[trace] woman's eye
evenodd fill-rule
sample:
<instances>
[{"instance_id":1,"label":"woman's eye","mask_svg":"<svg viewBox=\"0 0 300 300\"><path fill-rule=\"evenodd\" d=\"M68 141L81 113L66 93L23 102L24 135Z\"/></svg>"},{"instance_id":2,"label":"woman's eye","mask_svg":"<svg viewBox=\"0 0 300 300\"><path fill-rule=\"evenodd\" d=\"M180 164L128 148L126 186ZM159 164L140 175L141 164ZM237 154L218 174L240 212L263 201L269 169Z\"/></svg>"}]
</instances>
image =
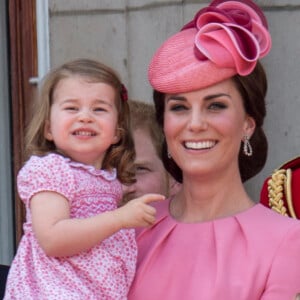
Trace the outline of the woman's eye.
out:
<instances>
[{"instance_id":1,"label":"woman's eye","mask_svg":"<svg viewBox=\"0 0 300 300\"><path fill-rule=\"evenodd\" d=\"M227 108L227 105L223 103L219 102L213 102L215 103L211 103L209 106L209 109L212 110L221 110Z\"/></svg>"},{"instance_id":2,"label":"woman's eye","mask_svg":"<svg viewBox=\"0 0 300 300\"><path fill-rule=\"evenodd\" d=\"M181 111L186 109L186 107L184 105L180 104L175 104L171 105L169 109L171 110L169 111Z\"/></svg>"}]
</instances>

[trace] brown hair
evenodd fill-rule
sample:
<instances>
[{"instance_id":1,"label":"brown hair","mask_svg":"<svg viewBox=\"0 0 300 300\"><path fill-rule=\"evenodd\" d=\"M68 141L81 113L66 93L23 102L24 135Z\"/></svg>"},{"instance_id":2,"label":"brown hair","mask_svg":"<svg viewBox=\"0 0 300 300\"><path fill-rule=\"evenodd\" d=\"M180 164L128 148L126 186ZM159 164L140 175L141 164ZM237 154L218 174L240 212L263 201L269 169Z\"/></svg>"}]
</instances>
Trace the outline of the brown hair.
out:
<instances>
[{"instance_id":1,"label":"brown hair","mask_svg":"<svg viewBox=\"0 0 300 300\"><path fill-rule=\"evenodd\" d=\"M235 75L232 79L241 95L243 100L244 108L247 114L254 119L256 123L256 127L250 141L253 151L253 156L247 156L243 153L242 142L241 145L239 155L239 167L242 180L244 182L259 173L265 164L267 157L268 144L267 139L262 127L266 112L266 107L265 98L267 91L267 80L265 71L259 60L254 70L249 75L245 76ZM166 169L177 181L182 182L182 171L174 161L175 160L167 158L167 146L165 140L162 149L162 159ZM164 100L165 94L154 90L153 95L156 111L156 117L161 127L163 127L164 119L164 113L165 105Z\"/></svg>"},{"instance_id":2,"label":"brown hair","mask_svg":"<svg viewBox=\"0 0 300 300\"><path fill-rule=\"evenodd\" d=\"M116 144L111 146L107 151L102 164L103 169L107 169L116 168L118 179L123 183L130 183L134 182L134 173L131 171L135 155L133 141L130 129L129 114L129 108L128 104L122 97L123 87L119 77L115 71L102 63L88 59L78 59L66 63L54 69L48 73L44 79L33 107L33 112L32 117L27 129L25 149L27 157L30 155L36 155L43 156L50 152L57 152L57 148L53 142L46 139L44 135L45 122L49 119L51 106L53 101L53 95L58 83L63 79L75 76L80 76L91 82L102 82L108 84L114 88L116 92L116 97L115 102L118 113L118 127L120 130L120 141Z\"/></svg>"},{"instance_id":3,"label":"brown hair","mask_svg":"<svg viewBox=\"0 0 300 300\"><path fill-rule=\"evenodd\" d=\"M130 114L130 118L131 128L133 131L137 129L141 129L148 133L155 148L157 154L160 159L162 159L162 146L164 138L163 132L156 119L155 110L154 105L140 101L134 100L129 100Z\"/></svg>"}]
</instances>

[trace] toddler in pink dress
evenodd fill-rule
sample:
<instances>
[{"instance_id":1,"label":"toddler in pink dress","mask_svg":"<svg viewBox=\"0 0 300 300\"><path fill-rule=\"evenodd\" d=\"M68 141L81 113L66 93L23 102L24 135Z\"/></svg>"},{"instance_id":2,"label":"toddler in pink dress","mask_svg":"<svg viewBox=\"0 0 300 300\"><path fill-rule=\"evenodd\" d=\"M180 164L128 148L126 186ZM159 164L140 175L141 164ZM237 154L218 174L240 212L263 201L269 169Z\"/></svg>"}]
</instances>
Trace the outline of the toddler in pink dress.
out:
<instances>
[{"instance_id":1,"label":"toddler in pink dress","mask_svg":"<svg viewBox=\"0 0 300 300\"><path fill-rule=\"evenodd\" d=\"M65 64L50 72L44 81L33 118L27 133L27 147L30 157L18 174L17 181L19 194L26 207L26 221L24 225L24 233L9 272L4 299L48 300L55 299L90 300L103 299L112 300L125 299L134 276L137 252L133 227L148 226L154 222L155 209L147 204L151 201L163 199L163 196L153 194L135 199L118 208L122 195L121 183L126 184L131 183L135 177L130 168L134 158L134 151L132 139L128 124L128 106L124 88L115 72L99 62L85 59L79 59Z\"/></svg>"}]
</instances>

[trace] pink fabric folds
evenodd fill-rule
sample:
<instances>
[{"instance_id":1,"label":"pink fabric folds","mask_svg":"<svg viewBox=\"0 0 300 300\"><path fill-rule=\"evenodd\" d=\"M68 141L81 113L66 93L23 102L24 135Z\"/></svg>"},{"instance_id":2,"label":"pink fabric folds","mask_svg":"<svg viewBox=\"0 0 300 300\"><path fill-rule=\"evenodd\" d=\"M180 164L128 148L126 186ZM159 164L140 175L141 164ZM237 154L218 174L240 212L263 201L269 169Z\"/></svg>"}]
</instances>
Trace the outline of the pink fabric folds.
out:
<instances>
[{"instance_id":1,"label":"pink fabric folds","mask_svg":"<svg viewBox=\"0 0 300 300\"><path fill-rule=\"evenodd\" d=\"M149 80L154 89L166 93L175 93L191 91L208 86L228 78L236 74L244 76L250 74L256 66L257 60L268 54L271 48L271 38L269 33L266 19L258 6L249 0L230 1L222 0L218 0L212 2L209 6L200 10L192 21L185 25L180 32L169 38L156 52L149 66Z\"/></svg>"}]
</instances>

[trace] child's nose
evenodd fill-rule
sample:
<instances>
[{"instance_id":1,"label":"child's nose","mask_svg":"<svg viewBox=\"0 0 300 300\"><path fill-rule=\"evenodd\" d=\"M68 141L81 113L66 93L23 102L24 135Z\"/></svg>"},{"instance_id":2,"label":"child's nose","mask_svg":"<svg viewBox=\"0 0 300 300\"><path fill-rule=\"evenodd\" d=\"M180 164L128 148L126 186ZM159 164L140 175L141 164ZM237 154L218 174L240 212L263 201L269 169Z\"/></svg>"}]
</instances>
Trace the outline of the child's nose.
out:
<instances>
[{"instance_id":1,"label":"child's nose","mask_svg":"<svg viewBox=\"0 0 300 300\"><path fill-rule=\"evenodd\" d=\"M92 120L92 116L89 110L87 109L82 109L80 112L79 116L79 120L82 122L91 122Z\"/></svg>"}]
</instances>

